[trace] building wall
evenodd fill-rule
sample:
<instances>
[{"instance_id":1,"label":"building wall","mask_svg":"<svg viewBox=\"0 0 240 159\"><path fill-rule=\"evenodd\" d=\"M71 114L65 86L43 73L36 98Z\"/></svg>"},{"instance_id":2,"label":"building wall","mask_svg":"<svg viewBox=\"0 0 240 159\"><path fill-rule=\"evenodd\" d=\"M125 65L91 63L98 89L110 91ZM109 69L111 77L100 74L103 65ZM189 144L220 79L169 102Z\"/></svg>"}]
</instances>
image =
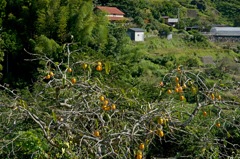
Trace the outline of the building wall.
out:
<instances>
[{"instance_id":1,"label":"building wall","mask_svg":"<svg viewBox=\"0 0 240 159\"><path fill-rule=\"evenodd\" d=\"M229 36L233 37L234 36L240 36L240 27L212 27L210 31L211 34L217 36L229 37Z\"/></svg>"},{"instance_id":2,"label":"building wall","mask_svg":"<svg viewBox=\"0 0 240 159\"><path fill-rule=\"evenodd\" d=\"M168 23L178 23L178 19L176 18L169 18L168 21Z\"/></svg>"},{"instance_id":3,"label":"building wall","mask_svg":"<svg viewBox=\"0 0 240 159\"><path fill-rule=\"evenodd\" d=\"M214 36L210 35L212 36L208 36L209 39L214 42L240 42L240 36L236 36L232 37L230 36L226 37L222 36Z\"/></svg>"},{"instance_id":4,"label":"building wall","mask_svg":"<svg viewBox=\"0 0 240 159\"><path fill-rule=\"evenodd\" d=\"M134 32L131 31L127 31L127 33L131 40L134 40L134 35L135 37Z\"/></svg>"},{"instance_id":5,"label":"building wall","mask_svg":"<svg viewBox=\"0 0 240 159\"><path fill-rule=\"evenodd\" d=\"M109 17L125 17L122 15L114 15L110 14L112 15L106 15Z\"/></svg>"},{"instance_id":6,"label":"building wall","mask_svg":"<svg viewBox=\"0 0 240 159\"><path fill-rule=\"evenodd\" d=\"M136 41L144 41L144 32L135 32L134 39Z\"/></svg>"}]
</instances>

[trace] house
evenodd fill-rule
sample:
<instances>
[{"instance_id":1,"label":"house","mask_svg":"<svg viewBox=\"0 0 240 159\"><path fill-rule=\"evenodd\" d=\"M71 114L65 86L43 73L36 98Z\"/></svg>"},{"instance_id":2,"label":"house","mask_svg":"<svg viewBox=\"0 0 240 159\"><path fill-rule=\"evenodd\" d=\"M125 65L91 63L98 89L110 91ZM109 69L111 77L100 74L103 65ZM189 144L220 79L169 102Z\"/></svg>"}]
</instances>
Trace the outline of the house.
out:
<instances>
[{"instance_id":1,"label":"house","mask_svg":"<svg viewBox=\"0 0 240 159\"><path fill-rule=\"evenodd\" d=\"M212 40L217 41L215 40L220 41L240 41L240 27L212 27L210 31L210 35Z\"/></svg>"},{"instance_id":2,"label":"house","mask_svg":"<svg viewBox=\"0 0 240 159\"><path fill-rule=\"evenodd\" d=\"M96 9L100 10L106 13L106 15L110 21L118 21L125 20L128 19L124 17L125 13L122 12L122 11L115 7L99 6L97 6Z\"/></svg>"},{"instance_id":3,"label":"house","mask_svg":"<svg viewBox=\"0 0 240 159\"><path fill-rule=\"evenodd\" d=\"M179 21L178 18L169 18L169 16L162 16L163 20L164 18L164 23L174 27L178 22Z\"/></svg>"},{"instance_id":4,"label":"house","mask_svg":"<svg viewBox=\"0 0 240 159\"><path fill-rule=\"evenodd\" d=\"M129 28L127 32L128 35L130 36L131 40L136 41L144 41L144 30L140 28Z\"/></svg>"}]
</instances>

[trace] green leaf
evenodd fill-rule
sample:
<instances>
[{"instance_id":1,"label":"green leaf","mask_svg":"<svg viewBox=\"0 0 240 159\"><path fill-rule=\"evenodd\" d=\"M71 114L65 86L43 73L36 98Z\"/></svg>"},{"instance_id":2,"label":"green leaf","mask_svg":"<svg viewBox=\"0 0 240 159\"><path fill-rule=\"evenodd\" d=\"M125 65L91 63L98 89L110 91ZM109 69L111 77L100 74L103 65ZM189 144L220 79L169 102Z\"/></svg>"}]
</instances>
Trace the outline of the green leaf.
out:
<instances>
[{"instance_id":1,"label":"green leaf","mask_svg":"<svg viewBox=\"0 0 240 159\"><path fill-rule=\"evenodd\" d=\"M54 111L52 109L52 116L55 123L57 121L57 117Z\"/></svg>"},{"instance_id":2,"label":"green leaf","mask_svg":"<svg viewBox=\"0 0 240 159\"><path fill-rule=\"evenodd\" d=\"M28 106L25 100L21 100L20 98L20 103L23 108L27 109L28 107Z\"/></svg>"},{"instance_id":3,"label":"green leaf","mask_svg":"<svg viewBox=\"0 0 240 159\"><path fill-rule=\"evenodd\" d=\"M228 131L227 133L227 137L230 138L231 136L231 135Z\"/></svg>"},{"instance_id":4,"label":"green leaf","mask_svg":"<svg viewBox=\"0 0 240 159\"><path fill-rule=\"evenodd\" d=\"M111 67L110 62L106 62L105 64L104 62L106 74L109 74L111 69Z\"/></svg>"}]
</instances>

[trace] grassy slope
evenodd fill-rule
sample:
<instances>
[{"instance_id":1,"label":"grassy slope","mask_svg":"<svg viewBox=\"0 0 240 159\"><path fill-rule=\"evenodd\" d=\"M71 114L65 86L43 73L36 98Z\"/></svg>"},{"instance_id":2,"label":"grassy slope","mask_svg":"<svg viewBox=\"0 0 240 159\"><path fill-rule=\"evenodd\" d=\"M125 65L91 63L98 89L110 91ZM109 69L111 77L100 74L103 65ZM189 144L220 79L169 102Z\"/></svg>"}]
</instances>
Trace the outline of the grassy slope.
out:
<instances>
[{"instance_id":1,"label":"grassy slope","mask_svg":"<svg viewBox=\"0 0 240 159\"><path fill-rule=\"evenodd\" d=\"M205 56L211 56L215 62L216 61L227 58L231 59L232 63L236 65L236 63L232 60L236 57L240 60L240 55L230 50L224 49L214 43L210 43L210 47L201 47L196 45L191 45L187 43L177 35L171 40L169 40L156 37L152 38L146 38L145 42L135 43L133 44L145 51L145 57L148 57L152 59L156 59L162 56L167 55L173 55L177 60L183 57L183 59L186 57L197 57L199 58ZM168 72L168 70L172 68L165 67L161 65L154 63L146 58L140 61L140 63L135 64L143 70L142 75L138 78L141 83L149 85L150 84L156 85L160 81L162 80L162 75ZM240 74L231 72L224 72L226 75L226 77L223 77L223 83L233 83L233 79L240 79ZM228 97L232 98L237 95L232 92L228 92ZM195 68L197 70L203 71L207 68L203 67ZM208 78L209 82L215 83L217 81L214 79L209 79ZM173 68L177 65L175 62ZM228 62L227 65L232 64Z\"/></svg>"},{"instance_id":2,"label":"grassy slope","mask_svg":"<svg viewBox=\"0 0 240 159\"><path fill-rule=\"evenodd\" d=\"M199 57L206 56L212 56L214 60L215 59L220 58L220 59L227 56L234 57L240 57L240 55L229 50L225 50L211 42L209 47L203 47L195 45L187 44L182 38L177 35L175 35L172 40L163 39L155 37L156 38L150 38L146 39L146 41L142 43L138 43L137 45L142 48L147 50L148 54L148 56L152 57L156 57L160 55L164 55L168 54L169 55L173 55L177 58L182 57L180 56L190 55L190 56L195 54Z\"/></svg>"}]
</instances>

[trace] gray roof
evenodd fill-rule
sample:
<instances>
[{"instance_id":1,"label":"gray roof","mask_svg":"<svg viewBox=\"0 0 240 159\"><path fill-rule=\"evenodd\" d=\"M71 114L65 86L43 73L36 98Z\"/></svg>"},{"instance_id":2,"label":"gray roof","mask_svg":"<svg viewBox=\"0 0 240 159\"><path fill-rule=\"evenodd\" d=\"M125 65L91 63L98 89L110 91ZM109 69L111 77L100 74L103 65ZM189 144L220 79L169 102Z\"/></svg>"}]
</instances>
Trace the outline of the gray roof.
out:
<instances>
[{"instance_id":1,"label":"gray roof","mask_svg":"<svg viewBox=\"0 0 240 159\"><path fill-rule=\"evenodd\" d=\"M135 32L144 32L144 29L138 28L131 28L127 29Z\"/></svg>"},{"instance_id":2,"label":"gray roof","mask_svg":"<svg viewBox=\"0 0 240 159\"><path fill-rule=\"evenodd\" d=\"M210 31L210 33L216 36L240 36L240 27L212 27Z\"/></svg>"}]
</instances>

